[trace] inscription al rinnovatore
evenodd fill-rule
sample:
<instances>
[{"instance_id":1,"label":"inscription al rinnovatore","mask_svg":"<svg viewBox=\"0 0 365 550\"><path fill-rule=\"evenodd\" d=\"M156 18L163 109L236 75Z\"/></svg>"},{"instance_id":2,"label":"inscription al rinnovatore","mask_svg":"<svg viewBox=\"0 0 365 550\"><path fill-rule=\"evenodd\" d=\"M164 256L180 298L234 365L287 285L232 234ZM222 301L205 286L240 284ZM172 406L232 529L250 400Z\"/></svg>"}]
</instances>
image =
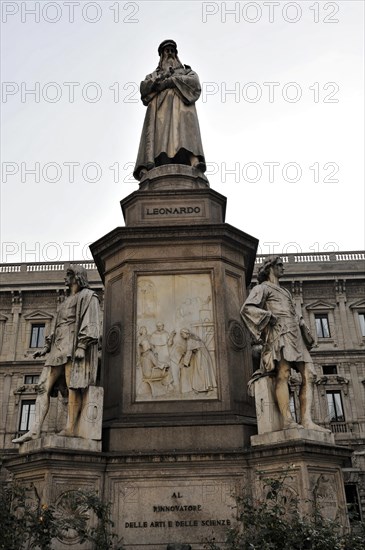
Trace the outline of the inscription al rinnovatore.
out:
<instances>
[{"instance_id":1,"label":"inscription al rinnovatore","mask_svg":"<svg viewBox=\"0 0 365 550\"><path fill-rule=\"evenodd\" d=\"M165 506L160 505L156 506L153 506L153 512L170 512L183 511L187 511L192 512L190 511L198 512L202 510L202 506L200 505L177 505Z\"/></svg>"},{"instance_id":2,"label":"inscription al rinnovatore","mask_svg":"<svg viewBox=\"0 0 365 550\"><path fill-rule=\"evenodd\" d=\"M201 214L201 208L197 206L195 207L189 206L187 207L176 207L154 208L146 208L146 215L168 215L197 214Z\"/></svg>"}]
</instances>

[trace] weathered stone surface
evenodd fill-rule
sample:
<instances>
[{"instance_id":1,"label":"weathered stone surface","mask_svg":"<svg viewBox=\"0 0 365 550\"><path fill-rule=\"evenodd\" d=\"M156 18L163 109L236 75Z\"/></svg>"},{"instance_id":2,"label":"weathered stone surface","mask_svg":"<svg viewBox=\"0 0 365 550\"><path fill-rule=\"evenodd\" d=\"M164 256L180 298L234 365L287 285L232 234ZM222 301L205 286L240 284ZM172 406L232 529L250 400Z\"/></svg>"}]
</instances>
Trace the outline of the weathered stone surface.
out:
<instances>
[{"instance_id":1,"label":"weathered stone surface","mask_svg":"<svg viewBox=\"0 0 365 550\"><path fill-rule=\"evenodd\" d=\"M341 467L345 464L351 453L348 449L302 439L256 447L242 452L188 453L95 453L88 451L69 452L63 448L45 448L6 460L6 466L20 483L34 483L43 502L60 504L67 501L67 495L75 489L95 490L104 496L105 501L112 504L111 510L116 532L123 538L126 550L142 550L147 547L156 550L165 550L168 543L191 544L194 549L202 549L204 537L215 537L216 544L222 544L225 540L227 528L234 526L236 518L236 496L250 496L263 499L267 490L264 479L284 479L283 492L289 506L292 499L298 499L300 511L305 514L311 511L314 496L326 517L336 518L346 527L345 500ZM63 550L63 545L56 540L54 550Z\"/></svg>"},{"instance_id":2,"label":"weathered stone surface","mask_svg":"<svg viewBox=\"0 0 365 550\"><path fill-rule=\"evenodd\" d=\"M278 409L275 394L275 376L266 376L256 380L251 386L255 399L256 412L258 431L259 434L264 434L277 431L282 429L282 423L281 416Z\"/></svg>"},{"instance_id":3,"label":"weathered stone surface","mask_svg":"<svg viewBox=\"0 0 365 550\"><path fill-rule=\"evenodd\" d=\"M153 191L164 190L190 190L205 189L209 187L209 183L207 178L202 172L191 166L179 164L168 164L151 169L143 176L139 184L140 191L155 190Z\"/></svg>"},{"instance_id":4,"label":"weathered stone surface","mask_svg":"<svg viewBox=\"0 0 365 550\"><path fill-rule=\"evenodd\" d=\"M76 434L78 438L84 438L94 440L101 440L102 430L103 402L103 397L104 391L102 387L94 386L89 386L83 396L82 408L81 411Z\"/></svg>"},{"instance_id":5,"label":"weathered stone surface","mask_svg":"<svg viewBox=\"0 0 365 550\"><path fill-rule=\"evenodd\" d=\"M176 453L170 454L156 453L148 455L138 454L106 454L45 449L26 455L19 455L15 458L7 461L7 466L21 483L34 483L43 502L58 504L67 501L67 495L74 490L94 490L103 495L106 502L110 502L116 532L122 537L126 550L142 550L147 547L156 550L164 550L169 543L190 544L195 548L201 548L205 537L214 536L218 544L224 541L227 529L234 524L236 515L235 498L249 487L249 474L246 453ZM57 539L54 550L63 550L63 546Z\"/></svg>"},{"instance_id":6,"label":"weathered stone surface","mask_svg":"<svg viewBox=\"0 0 365 550\"><path fill-rule=\"evenodd\" d=\"M24 376L31 374L39 374L42 367L41 362L30 359L30 321L42 322L44 312L55 318L60 300L64 294L63 277L67 265L59 262L44 264L4 264L0 267L3 286L2 314L3 342L1 360L0 400L3 413L0 417L0 428L3 445L3 454L9 458L10 453L16 453L17 469L11 468L22 480L36 464L41 467L33 479L40 495L45 487L44 477L49 473L48 464L53 463L54 477L49 477L47 502L51 502L51 494L58 500L64 492L82 487L88 490L99 489L99 473L106 470L105 454L86 452L84 462L78 462L74 450L48 449L43 452L18 455L18 447L11 444L11 440L18 431L22 400L36 399L34 384L24 384ZM337 390L342 392L346 422L334 424L334 429L339 428L334 434L337 444L360 448L362 443L364 386L361 382L365 377L365 368L362 357L363 341L357 331L358 316L356 307L360 307L363 253L339 253L328 256L314 255L287 255L283 286L289 289L301 307L307 322L314 329L314 311L305 308L323 295L326 302L334 303L333 315L336 326L338 348L332 342L330 351L324 351L321 343L312 352L318 377L323 376L322 365L337 364L338 376L328 376L328 384L316 386L314 409L316 421L328 421L326 390ZM346 287L355 286L347 300L347 327L352 333L347 340L334 295L334 281L347 278ZM345 482L357 486L361 496L363 492L365 457L357 450L353 455L353 468L347 465L344 470ZM106 352L114 358L124 344L125 327L117 324L111 324ZM227 436L224 421L225 415L216 432L214 424L208 429L211 439L215 438L217 446L224 446L228 440L239 439L242 428L238 423L235 427L237 433ZM241 325L232 322L227 325L229 344L240 350L247 348L247 339L242 337ZM297 457L284 451L305 447L297 440L274 444L280 448L281 464L297 464ZM262 466L264 455L271 462L273 445L266 445L254 446L255 467L258 471ZM177 452L168 458L161 454L156 453L153 458L153 468L163 460L163 471L174 467L181 458ZM113 456L107 465L111 477L115 476L118 469L123 476L130 457L119 461ZM85 262L92 286L102 297L102 284L92 262ZM11 309L12 292L16 297L24 287L21 315L16 325L16 311ZM205 247L201 246L199 255L215 259L218 247L213 243ZM231 276L224 281L234 302L236 294L237 279ZM136 448L137 434L132 425L122 434L131 439L131 449ZM208 437L203 414L202 423L196 441L198 446L200 435ZM42 297L43 293L52 295L52 308L48 308ZM143 263L142 252L136 247L134 256L130 255L130 261L137 257ZM226 472L233 459L227 456L221 467ZM45 431L53 432L58 431L53 423L49 425L46 419ZM189 442L189 425L182 427L185 439ZM124 302L118 298L118 307L129 307L130 301ZM35 315L30 318L28 314L42 310L42 318ZM182 420L189 421L182 409L179 414ZM185 243L189 237L189 231L185 231L182 237ZM87 469L96 463L99 469L91 472ZM174 439L180 444L182 436L177 432ZM17 334L16 345L12 350L12 337ZM326 445L326 452L331 456L332 445ZM340 377L349 379L349 384L342 384ZM115 361L114 368L119 370L121 362ZM24 310L24 304L27 299L30 309ZM239 455L244 465L247 455ZM313 299L312 288L317 288L317 294ZM202 477L207 467L203 464L201 471ZM318 448L320 443L312 442L313 448ZM191 455L189 465L195 461L195 456ZM323 464L328 460L325 453L323 457ZM150 415L145 415L145 421L150 421ZM156 435L153 449L159 441ZM159 550L166 550L166 545L161 545ZM134 459L142 460L135 452ZM179 251L187 247L179 244ZM48 322L46 314L45 319L47 332ZM155 403L154 408L159 407L161 403ZM142 477L146 468L141 468ZM157 426L148 430L159 430ZM131 482L133 486L133 476L131 472ZM51 412L52 419L57 416Z\"/></svg>"},{"instance_id":7,"label":"weathered stone surface","mask_svg":"<svg viewBox=\"0 0 365 550\"><path fill-rule=\"evenodd\" d=\"M57 391L64 392L67 385L68 401L68 410L66 426L62 431L62 435L89 437L85 427L85 417L90 417L89 404L87 412L84 404L84 416L81 432L77 431L85 395L89 398L89 392L86 391L89 386L96 383L98 364L98 348L101 324L99 299L96 293L89 288L86 269L81 265L73 264L66 270L65 283L69 294L60 304L52 334L46 336L44 346L33 354L33 358L47 356L37 387L34 419L27 432L13 439L12 443L21 445L29 440L40 439L42 428L49 411L51 394L57 386ZM99 434L96 438L100 438L101 412L102 404L99 403Z\"/></svg>"},{"instance_id":8,"label":"weathered stone surface","mask_svg":"<svg viewBox=\"0 0 365 550\"><path fill-rule=\"evenodd\" d=\"M218 193L209 189L197 189L193 191L185 190L175 190L171 184L171 188L160 190L136 191L121 201L121 206L127 227L135 226L178 225L195 224L193 225L223 223L225 217L226 199Z\"/></svg>"},{"instance_id":9,"label":"weathered stone surface","mask_svg":"<svg viewBox=\"0 0 365 550\"><path fill-rule=\"evenodd\" d=\"M275 375L275 400L281 419L282 428L289 429L298 425L292 416L290 408L289 381L292 368L301 374L301 389L299 393L300 408L301 412L300 425L307 429L325 432L331 431L314 423L312 419L312 412L314 381L316 375L312 359L308 351L313 345L315 341L302 316L298 312L291 294L287 289L280 287L279 280L284 275L284 263L282 257L268 257L260 268L257 275L259 284L254 287L243 305L240 312L244 323L256 342L262 341L261 361L259 370L253 376L254 380L259 372L263 376L270 374ZM272 390L270 395L263 396L271 403L268 407L263 407L263 401L260 396L259 410L260 414L270 413L276 423L272 409ZM262 427L266 431L270 423L270 419L262 419Z\"/></svg>"},{"instance_id":10,"label":"weathered stone surface","mask_svg":"<svg viewBox=\"0 0 365 550\"><path fill-rule=\"evenodd\" d=\"M255 498L263 498L269 489L266 480L279 479L283 484L281 491L285 497L289 508L292 499L297 500L300 513L304 515L313 512L313 503L316 501L325 517L337 520L342 527L347 528L348 524L342 467L349 463L350 449L333 445L331 441L325 442L321 441L309 440L309 437L327 436L323 433L307 434L308 430L298 430L299 433L304 432L303 437L296 439L285 439L270 444L267 440L264 444L252 446L249 462L254 471L252 486ZM285 437L292 429L254 437L265 439L280 433Z\"/></svg>"},{"instance_id":11,"label":"weathered stone surface","mask_svg":"<svg viewBox=\"0 0 365 550\"><path fill-rule=\"evenodd\" d=\"M251 271L257 240L225 224L203 224L198 226L152 227L133 227L119 228L90 247L105 279L106 290L104 323L106 334L120 326L120 345L103 350L103 383L105 391L104 428L107 449L112 451L153 450L169 451L173 449L192 450L198 448L212 450L221 444L230 449L239 449L248 444L255 427L254 401L247 395L247 383L251 375L251 357L245 330L239 316L239 308ZM175 330L178 336L184 327L201 340L188 339L190 349L184 349L177 368L181 376L176 385L178 390L169 391L167 376L157 381L141 381L144 368L152 372L153 358L148 352L143 358L146 362L142 368L140 352L143 346L141 328L146 327L147 336L154 333L159 322L164 324L164 331L169 334ZM191 392L183 393L182 374L189 374L189 369L206 376L213 371L216 376L211 388L194 385ZM167 352L161 361L177 359L171 348L171 357ZM169 350L165 340L165 351Z\"/></svg>"},{"instance_id":12,"label":"weathered stone surface","mask_svg":"<svg viewBox=\"0 0 365 550\"><path fill-rule=\"evenodd\" d=\"M187 274L182 275L146 275L137 277L137 324L139 328L137 344L135 397L137 401L213 399L218 399L218 386L217 377L215 321L212 304L213 288L209 274Z\"/></svg>"},{"instance_id":13,"label":"weathered stone surface","mask_svg":"<svg viewBox=\"0 0 365 550\"><path fill-rule=\"evenodd\" d=\"M274 431L257 435L251 436L251 446L264 445L269 445L291 441L305 440L306 441L313 441L321 443L330 444L334 445L335 442L333 433L328 433L314 430L310 430L299 427L292 428L289 428L284 430Z\"/></svg>"},{"instance_id":14,"label":"weathered stone surface","mask_svg":"<svg viewBox=\"0 0 365 550\"><path fill-rule=\"evenodd\" d=\"M101 451L101 441L97 441L88 439L84 439L80 437L71 437L61 436L54 434L56 435L49 435L23 443L19 448L19 454L26 454L43 449L71 449L75 451Z\"/></svg>"},{"instance_id":15,"label":"weathered stone surface","mask_svg":"<svg viewBox=\"0 0 365 550\"><path fill-rule=\"evenodd\" d=\"M186 470L184 477L189 479L175 478L172 472L165 479L140 481L113 481L113 490L117 500L113 503L117 508L118 530L122 535L127 548L141 548L143 543L155 548L168 544L172 540L181 543L203 543L204 539L211 536L213 532L217 542L223 542L227 529L235 524L235 486L240 482L237 478L230 479L220 476L211 477L207 475L193 479Z\"/></svg>"},{"instance_id":16,"label":"weathered stone surface","mask_svg":"<svg viewBox=\"0 0 365 550\"><path fill-rule=\"evenodd\" d=\"M158 49L160 59L157 69L147 76L141 83L140 89L142 102L147 108L136 164L133 175L136 179L140 180L144 173L156 166L170 164L171 162L194 166L202 172L206 171L206 167L195 104L201 93L201 88L198 76L190 67L181 63L177 55L177 44L172 40L165 40Z\"/></svg>"}]
</instances>

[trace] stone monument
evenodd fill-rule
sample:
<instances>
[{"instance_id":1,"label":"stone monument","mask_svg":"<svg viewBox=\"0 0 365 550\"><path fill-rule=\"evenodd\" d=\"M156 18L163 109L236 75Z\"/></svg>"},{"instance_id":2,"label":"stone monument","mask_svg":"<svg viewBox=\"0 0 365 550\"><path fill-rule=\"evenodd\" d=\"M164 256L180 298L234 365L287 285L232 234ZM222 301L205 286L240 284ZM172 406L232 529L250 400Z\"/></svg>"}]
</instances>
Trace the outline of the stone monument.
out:
<instances>
[{"instance_id":1,"label":"stone monument","mask_svg":"<svg viewBox=\"0 0 365 550\"><path fill-rule=\"evenodd\" d=\"M249 385L255 399L258 430L258 435L251 436L252 449L250 463L256 471L253 484L253 493L259 497L263 490L264 479L280 477L285 469L290 470L289 482L285 490L288 501L292 498L298 500L302 515L311 512L312 503L315 498L322 513L333 520L338 519L344 527L348 525L341 466L347 458L342 449L335 447L334 435L328 430L314 423L311 414L315 373L309 350L315 342L301 315L297 312L289 291L279 285L279 280L285 271L281 257L268 258L258 271L258 284L252 290L241 309L241 316L255 343L254 348L261 347L259 369L254 372ZM300 405L300 423L295 421L290 410L289 383L292 368L301 374ZM317 498L319 493L324 495L322 499Z\"/></svg>"},{"instance_id":2,"label":"stone monument","mask_svg":"<svg viewBox=\"0 0 365 550\"><path fill-rule=\"evenodd\" d=\"M318 439L318 433L312 432L320 432L319 440L334 443L334 436L330 431L312 422L311 412L313 397L313 386L315 378L315 372L312 360L308 350L312 347L314 340L302 317L297 314L290 292L279 285L279 280L284 272L283 258L275 257L265 261L258 273L259 284L254 287L241 309L241 315L245 324L256 342L262 345L260 367L254 374L250 382L256 402L259 435L266 433L271 434L279 430L291 430L290 435ZM292 368L300 372L302 380L299 396L300 404L301 423L299 425L293 418L290 410L289 391L289 380ZM253 443L262 439L254 435ZM285 437L289 437L289 432L285 432Z\"/></svg>"},{"instance_id":3,"label":"stone monument","mask_svg":"<svg viewBox=\"0 0 365 550\"><path fill-rule=\"evenodd\" d=\"M205 162L195 104L201 92L198 75L178 59L176 42L169 39L159 44L159 66L141 82L141 100L147 108L134 174L140 187L120 202L126 227L118 227L90 246L105 288L101 381L104 393L102 453L80 448L71 454L66 448L33 449L6 464L18 480L32 482L46 502L63 502L74 488L97 489L110 504L116 529L127 550L202 549L205 539L213 537L218 545L225 541L227 529L235 524L237 495L259 495L263 477L281 476L283 464L294 464L291 491L302 500L304 513L314 487L321 487L327 509L346 523L341 465L351 452L334 446L331 434L318 430L310 418L312 375L309 352L302 346L289 295L278 285L281 267L279 260L269 266L266 286L259 284L246 302L246 289L251 281L258 240L225 223L226 198L211 189L205 174ZM287 389L288 363L302 372L302 428L289 418ZM249 330L259 336L267 326L261 364L275 376L263 377L263 370L254 382L259 433L257 436L255 404L247 389L253 373ZM290 349L293 355L277 355L276 336L285 319L289 321L291 334L279 335L279 341L300 340L300 350ZM74 414L71 410L64 440L73 440ZM270 296L280 296L282 305L273 309ZM70 543L65 539L54 548L60 550ZM21 449L40 440L20 442ZM69 382L69 390L84 388Z\"/></svg>"},{"instance_id":4,"label":"stone monument","mask_svg":"<svg viewBox=\"0 0 365 550\"><path fill-rule=\"evenodd\" d=\"M167 164L180 164L192 166L203 172L206 169L198 119L195 104L201 93L200 83L197 74L188 66L181 63L178 57L177 43L173 40L165 40L159 45L158 52L160 59L157 69L152 73L147 75L140 88L142 101L147 108L134 174L135 178L139 180L150 170L155 167Z\"/></svg>"},{"instance_id":5,"label":"stone monument","mask_svg":"<svg viewBox=\"0 0 365 550\"><path fill-rule=\"evenodd\" d=\"M105 307L102 381L105 392L104 421L104 449L114 455L113 473L108 483L110 497L114 504L118 526L128 548L142 548L142 543L154 548L166 548L167 544L191 544L193 549L214 532L218 541L223 541L227 527L234 522L234 498L248 475L247 464L238 458L255 432L255 412L253 399L248 396L247 384L251 375L249 338L239 313L239 305L245 299L245 289L251 278L257 246L256 239L225 223L226 198L212 190L204 174L205 162L195 104L200 94L199 76L177 58L177 44L171 39L159 44L159 67L141 83L141 98L147 109L134 173L140 188L120 202L126 225L116 229L92 245L91 250L105 286Z\"/></svg>"},{"instance_id":6,"label":"stone monument","mask_svg":"<svg viewBox=\"0 0 365 550\"><path fill-rule=\"evenodd\" d=\"M65 282L70 294L61 305L55 323L54 332L46 338L46 343L43 349L34 353L34 358L47 356L37 388L37 396L35 410L35 420L29 431L12 441L20 446L19 453L26 453L32 450L56 445L65 448L96 450L101 449L101 434L103 389L96 386L98 363L98 350L101 322L99 300L97 294L90 289L85 268L75 264L67 269ZM59 432L41 439L43 424L49 410L51 393L66 389L68 397L67 425Z\"/></svg>"}]
</instances>

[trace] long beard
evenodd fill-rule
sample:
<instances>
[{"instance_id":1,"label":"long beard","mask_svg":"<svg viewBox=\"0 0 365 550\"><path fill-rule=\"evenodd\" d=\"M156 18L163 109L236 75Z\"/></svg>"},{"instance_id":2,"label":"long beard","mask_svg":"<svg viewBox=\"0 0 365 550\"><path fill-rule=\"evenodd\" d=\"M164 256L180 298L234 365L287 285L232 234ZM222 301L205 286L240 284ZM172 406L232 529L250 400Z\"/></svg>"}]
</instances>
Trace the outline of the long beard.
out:
<instances>
[{"instance_id":1,"label":"long beard","mask_svg":"<svg viewBox=\"0 0 365 550\"><path fill-rule=\"evenodd\" d=\"M170 57L163 57L160 62L159 66L163 72L168 72L170 67L174 69L177 69L182 67L182 65L178 57L177 56L174 56Z\"/></svg>"}]
</instances>

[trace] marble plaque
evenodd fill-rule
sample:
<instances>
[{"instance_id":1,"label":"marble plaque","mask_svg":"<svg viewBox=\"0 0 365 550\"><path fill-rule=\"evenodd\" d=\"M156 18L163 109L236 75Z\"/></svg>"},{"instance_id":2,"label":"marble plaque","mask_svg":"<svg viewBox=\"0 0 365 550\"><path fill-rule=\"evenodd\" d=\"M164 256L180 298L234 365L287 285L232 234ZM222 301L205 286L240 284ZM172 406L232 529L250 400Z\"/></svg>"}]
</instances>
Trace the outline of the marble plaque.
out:
<instances>
[{"instance_id":1,"label":"marble plaque","mask_svg":"<svg viewBox=\"0 0 365 550\"><path fill-rule=\"evenodd\" d=\"M142 547L146 544L153 545L164 545L172 542L179 543L199 544L210 538L215 537L215 542L224 542L227 530L235 524L236 510L236 504L235 495L238 490L238 482L225 479L188 480L175 482L171 481L120 482L116 482L113 489L113 500L118 508L114 517L118 518L118 532L123 537L123 541L127 548Z\"/></svg>"},{"instance_id":2,"label":"marble plaque","mask_svg":"<svg viewBox=\"0 0 365 550\"><path fill-rule=\"evenodd\" d=\"M135 375L136 385L135 389L136 401L218 399L218 390L215 351L216 343L211 277L208 273L190 274L180 274L139 276L137 282L136 370Z\"/></svg>"}]
</instances>

